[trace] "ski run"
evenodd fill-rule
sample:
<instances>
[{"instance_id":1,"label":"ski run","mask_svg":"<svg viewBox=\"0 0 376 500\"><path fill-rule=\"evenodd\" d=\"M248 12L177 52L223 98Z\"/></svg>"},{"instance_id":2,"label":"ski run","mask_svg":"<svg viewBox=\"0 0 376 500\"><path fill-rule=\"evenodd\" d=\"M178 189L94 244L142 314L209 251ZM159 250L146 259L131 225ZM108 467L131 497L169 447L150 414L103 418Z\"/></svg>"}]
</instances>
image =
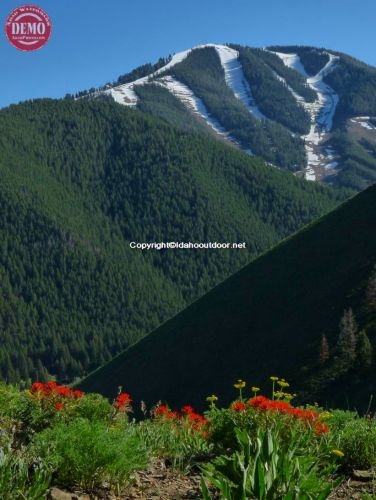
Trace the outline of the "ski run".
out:
<instances>
[{"instance_id":1,"label":"ski run","mask_svg":"<svg viewBox=\"0 0 376 500\"><path fill-rule=\"evenodd\" d=\"M195 96L191 89L186 85L182 83L170 76L166 76L161 78L154 83L160 85L168 90L176 97L189 109L195 114L202 118L218 135L223 137L238 146L240 146L239 142L234 138L221 126L219 122L212 117L208 112L203 102L199 97Z\"/></svg>"},{"instance_id":2,"label":"ski run","mask_svg":"<svg viewBox=\"0 0 376 500\"><path fill-rule=\"evenodd\" d=\"M339 58L327 52L329 59L325 66L315 75L310 77L307 73L298 55L291 53L271 52L278 56L286 66L295 70L302 74L306 80L307 84L316 92L317 98L313 103L308 103L285 83L296 99L305 109L309 113L311 120L310 132L302 137L305 143L305 147L307 156L307 165L305 171L305 178L308 180L316 180L317 176L316 171L317 167L321 166L327 171L336 167L339 164L333 160L334 156L334 152L331 147L329 155L324 144L328 137L328 133L332 128L334 116L339 99L337 95L332 88L323 81L323 78L333 70ZM280 76L279 80L284 80Z\"/></svg>"}]
</instances>

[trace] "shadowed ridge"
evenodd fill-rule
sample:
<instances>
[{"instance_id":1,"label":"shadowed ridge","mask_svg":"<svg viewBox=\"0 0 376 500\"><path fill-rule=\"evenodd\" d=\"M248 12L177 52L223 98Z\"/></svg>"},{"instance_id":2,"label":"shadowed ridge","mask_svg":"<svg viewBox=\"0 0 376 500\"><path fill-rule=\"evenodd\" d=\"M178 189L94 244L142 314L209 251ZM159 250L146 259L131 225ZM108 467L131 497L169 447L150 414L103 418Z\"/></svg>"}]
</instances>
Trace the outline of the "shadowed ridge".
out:
<instances>
[{"instance_id":1,"label":"shadowed ridge","mask_svg":"<svg viewBox=\"0 0 376 500\"><path fill-rule=\"evenodd\" d=\"M376 260L376 240L373 236L376 228L376 186L373 186L321 219L280 244L228 279L128 350L82 381L80 387L88 391L97 391L112 397L118 385L122 385L136 397L152 403L162 398L174 406L188 402L202 407L206 395L213 392L221 396L223 402L233 398L232 381L240 377L254 384L262 384L270 374L284 375L299 384L302 374L301 367L314 361L322 332L337 334L339 319L349 301L348 293L366 280Z\"/></svg>"}]
</instances>

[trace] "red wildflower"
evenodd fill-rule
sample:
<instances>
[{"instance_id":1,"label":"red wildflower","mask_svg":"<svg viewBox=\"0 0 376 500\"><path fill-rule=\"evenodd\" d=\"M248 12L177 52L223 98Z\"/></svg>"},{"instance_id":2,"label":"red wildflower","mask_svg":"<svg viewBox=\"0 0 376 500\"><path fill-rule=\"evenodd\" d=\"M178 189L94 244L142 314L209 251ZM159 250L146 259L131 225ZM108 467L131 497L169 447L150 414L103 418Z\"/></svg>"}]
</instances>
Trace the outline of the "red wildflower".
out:
<instances>
[{"instance_id":1,"label":"red wildflower","mask_svg":"<svg viewBox=\"0 0 376 500\"><path fill-rule=\"evenodd\" d=\"M63 386L52 386L50 389L51 393L63 398L67 398L71 396L72 396L73 391L67 387Z\"/></svg>"},{"instance_id":2,"label":"red wildflower","mask_svg":"<svg viewBox=\"0 0 376 500\"><path fill-rule=\"evenodd\" d=\"M170 412L170 409L165 405L158 405L154 412L155 417L156 416L163 416Z\"/></svg>"},{"instance_id":3,"label":"red wildflower","mask_svg":"<svg viewBox=\"0 0 376 500\"><path fill-rule=\"evenodd\" d=\"M208 420L200 414L193 412L188 415L189 422L190 422L196 425L204 425L208 423Z\"/></svg>"},{"instance_id":4,"label":"red wildflower","mask_svg":"<svg viewBox=\"0 0 376 500\"><path fill-rule=\"evenodd\" d=\"M38 382L34 382L31 387L31 389L30 389L33 394L38 393L43 393L45 385L42 383Z\"/></svg>"},{"instance_id":5,"label":"red wildflower","mask_svg":"<svg viewBox=\"0 0 376 500\"><path fill-rule=\"evenodd\" d=\"M171 420L178 419L179 417L179 413L176 411L172 411L170 410L169 412L165 414L166 417Z\"/></svg>"},{"instance_id":6,"label":"red wildflower","mask_svg":"<svg viewBox=\"0 0 376 500\"><path fill-rule=\"evenodd\" d=\"M311 423L318 419L319 415L316 411L310 410L299 409L295 409L296 411L296 417Z\"/></svg>"},{"instance_id":7,"label":"red wildflower","mask_svg":"<svg viewBox=\"0 0 376 500\"><path fill-rule=\"evenodd\" d=\"M269 401L267 398L261 395L260 396L256 396L252 398L248 401L248 404L253 407L259 409L267 409L267 404Z\"/></svg>"},{"instance_id":8,"label":"red wildflower","mask_svg":"<svg viewBox=\"0 0 376 500\"><path fill-rule=\"evenodd\" d=\"M318 420L314 424L315 434L317 435L321 435L327 433L329 430L329 428L327 424L325 423L323 423Z\"/></svg>"},{"instance_id":9,"label":"red wildflower","mask_svg":"<svg viewBox=\"0 0 376 500\"><path fill-rule=\"evenodd\" d=\"M83 397L85 393L79 390L74 390L73 392L73 396L77 399L79 399Z\"/></svg>"},{"instance_id":10,"label":"red wildflower","mask_svg":"<svg viewBox=\"0 0 376 500\"><path fill-rule=\"evenodd\" d=\"M192 431L204 432L203 427L208 423L207 419L198 413L196 413L192 407L188 405L183 406L180 413L176 411L173 411L165 405L158 405L154 411L155 417L159 417L165 421L169 421L173 425L177 425L176 429L179 430L183 425L183 428L187 428Z\"/></svg>"},{"instance_id":11,"label":"red wildflower","mask_svg":"<svg viewBox=\"0 0 376 500\"><path fill-rule=\"evenodd\" d=\"M50 381L46 383L34 382L31 387L31 393L40 395L44 398L53 397L55 396L63 398L74 397L78 398L83 396L83 393L80 391L74 391L67 387L62 385L58 385L55 381Z\"/></svg>"},{"instance_id":12,"label":"red wildflower","mask_svg":"<svg viewBox=\"0 0 376 500\"><path fill-rule=\"evenodd\" d=\"M291 404L285 401L277 400L270 400L263 396L257 396L248 401L249 405L258 410L262 410L276 412L292 416L294 418L302 421L309 425L313 425L316 434L319 435L323 434L329 431L327 424L322 424L319 420L319 413L314 410L308 410L291 406Z\"/></svg>"},{"instance_id":13,"label":"red wildflower","mask_svg":"<svg viewBox=\"0 0 376 500\"><path fill-rule=\"evenodd\" d=\"M114 404L115 408L120 409L125 408L123 407L128 407L132 401L132 400L129 394L125 393L120 393L117 397Z\"/></svg>"},{"instance_id":14,"label":"red wildflower","mask_svg":"<svg viewBox=\"0 0 376 500\"><path fill-rule=\"evenodd\" d=\"M62 411L64 408L64 407L63 403L59 402L58 401L55 405L56 410L58 411Z\"/></svg>"},{"instance_id":15,"label":"red wildflower","mask_svg":"<svg viewBox=\"0 0 376 500\"><path fill-rule=\"evenodd\" d=\"M44 392L45 396L47 396L55 392L55 390L57 387L57 383L54 381L50 381L45 384L44 385Z\"/></svg>"},{"instance_id":16,"label":"red wildflower","mask_svg":"<svg viewBox=\"0 0 376 500\"><path fill-rule=\"evenodd\" d=\"M185 414L190 414L194 413L194 410L192 406L186 405L182 407L181 412Z\"/></svg>"},{"instance_id":17,"label":"red wildflower","mask_svg":"<svg viewBox=\"0 0 376 500\"><path fill-rule=\"evenodd\" d=\"M289 413L293 410L292 406L288 403L284 401L276 400L269 400L264 403L264 404L267 410L271 411L275 411L283 413Z\"/></svg>"},{"instance_id":18,"label":"red wildflower","mask_svg":"<svg viewBox=\"0 0 376 500\"><path fill-rule=\"evenodd\" d=\"M246 409L246 404L240 401L237 401L233 403L231 407L233 411L240 412L245 411Z\"/></svg>"}]
</instances>

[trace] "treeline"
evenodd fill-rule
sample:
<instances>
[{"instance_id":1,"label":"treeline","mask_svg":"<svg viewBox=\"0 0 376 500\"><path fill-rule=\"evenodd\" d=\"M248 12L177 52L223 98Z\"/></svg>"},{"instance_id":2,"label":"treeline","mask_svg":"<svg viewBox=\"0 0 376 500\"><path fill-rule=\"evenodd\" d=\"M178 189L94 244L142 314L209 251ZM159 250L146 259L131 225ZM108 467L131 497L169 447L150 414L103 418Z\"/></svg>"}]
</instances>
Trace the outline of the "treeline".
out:
<instances>
[{"instance_id":1,"label":"treeline","mask_svg":"<svg viewBox=\"0 0 376 500\"><path fill-rule=\"evenodd\" d=\"M129 83L143 77L150 75L159 69L167 64L172 58L171 54L167 58L160 57L156 63L147 63L138 67L130 72L119 76L113 86Z\"/></svg>"},{"instance_id":2,"label":"treeline","mask_svg":"<svg viewBox=\"0 0 376 500\"><path fill-rule=\"evenodd\" d=\"M120 85L132 82L140 78L147 76L156 71L165 65L171 60L172 56L170 54L167 58L160 57L156 63L147 63L138 67L131 71L127 73L120 75L115 81L107 83L97 88L94 87L80 91L74 94L66 94L65 98L70 99L84 97L95 93L101 91Z\"/></svg>"},{"instance_id":3,"label":"treeline","mask_svg":"<svg viewBox=\"0 0 376 500\"><path fill-rule=\"evenodd\" d=\"M330 209L344 199L344 193L298 179L293 176L264 165L261 161L200 135L182 132L154 118L111 102L37 100L0 110L0 170L2 181L0 189L0 287L0 377L13 382L30 378L43 380L50 374L62 381L70 380L97 367L164 321L281 239ZM247 250L196 251L138 251L129 249L129 241L142 242L164 241L231 242L246 242Z\"/></svg>"},{"instance_id":4,"label":"treeline","mask_svg":"<svg viewBox=\"0 0 376 500\"><path fill-rule=\"evenodd\" d=\"M299 137L293 137L285 127L276 122L265 120L260 121L253 117L244 105L234 95L226 83L224 72L218 55L215 49L211 47L193 50L185 60L171 68L168 73L190 87L197 96L201 98L208 110L234 137L238 139L244 148L249 148L255 154L276 165L294 171L299 170L306 164L306 157L303 143Z\"/></svg>"}]
</instances>

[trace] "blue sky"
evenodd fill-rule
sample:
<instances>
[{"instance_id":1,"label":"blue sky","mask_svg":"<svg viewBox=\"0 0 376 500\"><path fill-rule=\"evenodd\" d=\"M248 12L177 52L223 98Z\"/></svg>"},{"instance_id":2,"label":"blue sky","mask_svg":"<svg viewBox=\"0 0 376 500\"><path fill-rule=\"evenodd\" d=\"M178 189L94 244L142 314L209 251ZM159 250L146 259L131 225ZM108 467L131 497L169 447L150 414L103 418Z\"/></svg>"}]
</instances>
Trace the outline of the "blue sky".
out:
<instances>
[{"instance_id":1,"label":"blue sky","mask_svg":"<svg viewBox=\"0 0 376 500\"><path fill-rule=\"evenodd\" d=\"M0 81L0 106L35 97L61 97L68 93L103 84L145 62L153 62L160 57L206 42L226 43L231 42L256 46L264 46L274 44L300 44L322 46L346 52L376 67L375 34L376 0L185 0L35 0L35 4L45 9L52 19L53 31L51 39L47 45L38 51L29 53L21 52L10 45L1 28L0 47L2 70ZM0 15L2 26L11 10L30 1L1 0Z\"/></svg>"}]
</instances>

